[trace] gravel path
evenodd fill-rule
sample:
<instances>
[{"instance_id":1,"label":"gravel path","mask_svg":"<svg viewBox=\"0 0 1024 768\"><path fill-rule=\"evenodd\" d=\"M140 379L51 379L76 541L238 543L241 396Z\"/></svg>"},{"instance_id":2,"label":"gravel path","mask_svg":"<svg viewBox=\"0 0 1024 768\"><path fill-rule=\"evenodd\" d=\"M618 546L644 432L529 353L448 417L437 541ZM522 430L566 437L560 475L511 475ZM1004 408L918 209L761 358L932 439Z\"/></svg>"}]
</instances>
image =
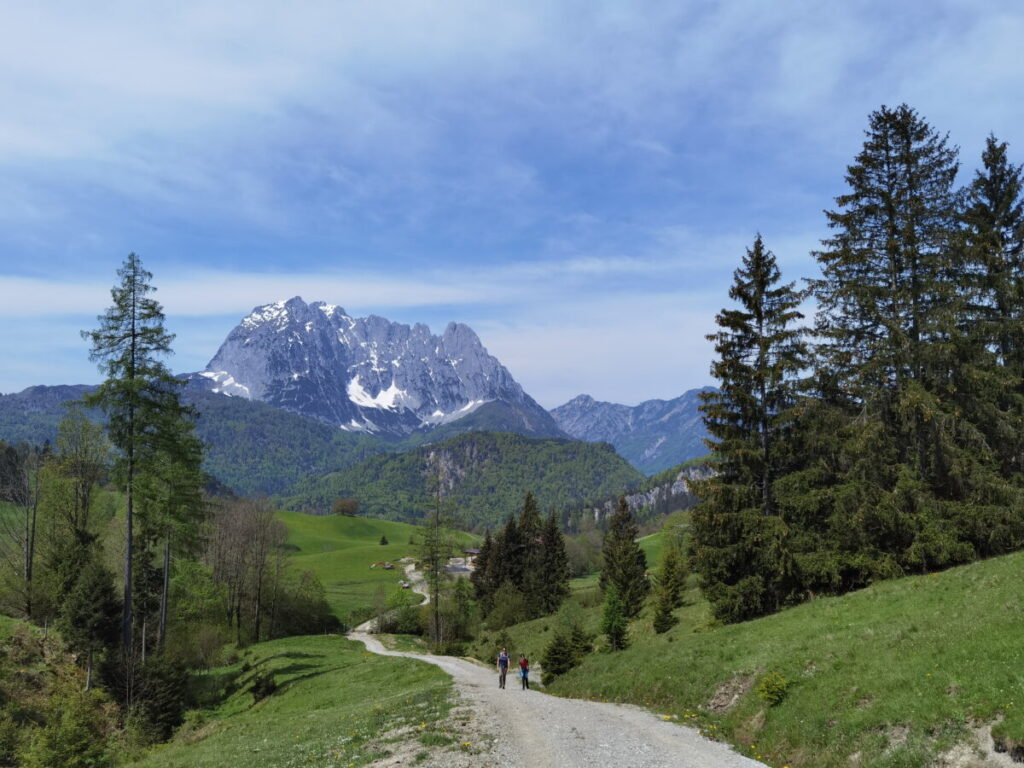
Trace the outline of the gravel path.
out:
<instances>
[{"instance_id":1,"label":"gravel path","mask_svg":"<svg viewBox=\"0 0 1024 768\"><path fill-rule=\"evenodd\" d=\"M370 651L383 655L416 658L436 665L451 676L464 702L471 709L480 729L496 737L493 753L486 756L480 755L474 764L500 766L504 768L595 768L607 766L618 768L753 768L763 764L735 753L727 745L705 739L695 730L663 720L646 710L630 706L554 697L535 690L523 691L510 669L506 690L499 689L495 669L467 659L387 650L363 625L351 633L350 638L363 642Z\"/></svg>"}]
</instances>

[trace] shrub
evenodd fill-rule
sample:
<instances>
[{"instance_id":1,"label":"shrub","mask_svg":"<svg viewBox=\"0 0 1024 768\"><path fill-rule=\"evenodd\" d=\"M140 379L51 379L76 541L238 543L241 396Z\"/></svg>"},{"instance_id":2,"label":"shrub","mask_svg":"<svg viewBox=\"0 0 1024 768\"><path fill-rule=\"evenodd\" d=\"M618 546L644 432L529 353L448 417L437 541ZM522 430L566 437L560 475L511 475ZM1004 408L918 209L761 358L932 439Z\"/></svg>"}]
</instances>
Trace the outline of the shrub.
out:
<instances>
[{"instance_id":1,"label":"shrub","mask_svg":"<svg viewBox=\"0 0 1024 768\"><path fill-rule=\"evenodd\" d=\"M769 671L760 680L757 687L757 692L759 697L771 706L779 704L785 697L791 682L777 672L773 671Z\"/></svg>"},{"instance_id":2,"label":"shrub","mask_svg":"<svg viewBox=\"0 0 1024 768\"><path fill-rule=\"evenodd\" d=\"M614 585L610 584L606 592L606 598L602 616L601 630L607 636L609 649L613 651L622 650L628 647L627 633L628 623L622 602L617 590Z\"/></svg>"},{"instance_id":3,"label":"shrub","mask_svg":"<svg viewBox=\"0 0 1024 768\"><path fill-rule=\"evenodd\" d=\"M542 682L545 686L550 685L554 679L570 670L576 663L571 643L569 636L561 633L556 633L545 649L541 661L542 673Z\"/></svg>"},{"instance_id":4,"label":"shrub","mask_svg":"<svg viewBox=\"0 0 1024 768\"><path fill-rule=\"evenodd\" d=\"M262 700L274 694L277 689L277 684L272 674L265 673L255 676L250 691L257 702Z\"/></svg>"},{"instance_id":5,"label":"shrub","mask_svg":"<svg viewBox=\"0 0 1024 768\"><path fill-rule=\"evenodd\" d=\"M673 612L673 596L671 590L659 586L659 594L653 619L653 627L656 633L661 634L672 628L678 621Z\"/></svg>"},{"instance_id":6,"label":"shrub","mask_svg":"<svg viewBox=\"0 0 1024 768\"><path fill-rule=\"evenodd\" d=\"M578 626L574 626L570 630L557 632L547 646L541 660L542 674L542 682L545 686L550 684L556 677L567 672L581 662L584 656L592 651L592 639Z\"/></svg>"},{"instance_id":7,"label":"shrub","mask_svg":"<svg viewBox=\"0 0 1024 768\"><path fill-rule=\"evenodd\" d=\"M183 722L184 713L188 705L189 678L187 671L172 659L155 655L147 660L136 680L136 693L140 702L137 708L157 740L162 741L169 738L174 729Z\"/></svg>"},{"instance_id":8,"label":"shrub","mask_svg":"<svg viewBox=\"0 0 1024 768\"><path fill-rule=\"evenodd\" d=\"M495 593L493 599L494 606L487 618L487 623L491 628L500 629L525 621L530 617L530 608L523 593L510 582L505 582Z\"/></svg>"},{"instance_id":9,"label":"shrub","mask_svg":"<svg viewBox=\"0 0 1024 768\"><path fill-rule=\"evenodd\" d=\"M65 768L100 768L113 764L106 750L105 726L99 706L101 697L94 692L62 690L50 702L51 710L48 714L45 725L32 729L27 748L21 754L18 764L26 768L50 768L54 766Z\"/></svg>"}]
</instances>

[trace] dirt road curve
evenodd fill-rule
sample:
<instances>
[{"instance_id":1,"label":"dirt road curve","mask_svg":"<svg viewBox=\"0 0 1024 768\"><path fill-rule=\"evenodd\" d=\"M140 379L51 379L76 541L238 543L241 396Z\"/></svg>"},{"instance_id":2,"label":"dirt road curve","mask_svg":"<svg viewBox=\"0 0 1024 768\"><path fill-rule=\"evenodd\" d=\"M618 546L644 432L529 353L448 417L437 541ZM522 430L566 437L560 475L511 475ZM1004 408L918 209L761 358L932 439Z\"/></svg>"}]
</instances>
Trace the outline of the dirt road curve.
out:
<instances>
[{"instance_id":1,"label":"dirt road curve","mask_svg":"<svg viewBox=\"0 0 1024 768\"><path fill-rule=\"evenodd\" d=\"M764 764L737 754L725 745L705 739L692 729L664 721L647 711L628 706L558 698L534 690L523 691L510 671L506 690L498 689L496 673L491 668L460 658L390 651L361 627L349 636L363 642L370 651L384 655L418 658L438 666L453 677L457 689L484 731L497 736L494 752L483 757L478 764L515 768L751 768Z\"/></svg>"}]
</instances>

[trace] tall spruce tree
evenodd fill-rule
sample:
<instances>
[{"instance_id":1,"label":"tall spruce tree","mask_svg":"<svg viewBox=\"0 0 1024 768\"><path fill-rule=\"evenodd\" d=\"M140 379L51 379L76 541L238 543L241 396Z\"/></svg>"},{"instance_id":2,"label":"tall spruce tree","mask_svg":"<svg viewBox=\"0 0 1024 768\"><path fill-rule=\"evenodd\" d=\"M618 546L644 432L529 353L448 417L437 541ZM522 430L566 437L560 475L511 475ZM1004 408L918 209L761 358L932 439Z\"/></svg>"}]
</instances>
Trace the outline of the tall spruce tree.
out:
<instances>
[{"instance_id":1,"label":"tall spruce tree","mask_svg":"<svg viewBox=\"0 0 1024 768\"><path fill-rule=\"evenodd\" d=\"M977 383L990 372L990 360L983 339L973 332L972 283L972 261L962 242L960 195L954 187L958 152L909 106L892 109L883 107L871 115L864 148L847 171L848 192L836 198L838 210L826 212L833 234L816 254L824 274L812 284L818 304L819 381L828 381L831 404L845 411L850 422L839 448L839 472L815 517L828 522L825 538L835 550L834 571L847 586L858 586L879 576L942 567L1024 544L1019 495L999 474L988 434L998 431L1001 418L986 402L994 394Z\"/></svg>"},{"instance_id":2,"label":"tall spruce tree","mask_svg":"<svg viewBox=\"0 0 1024 768\"><path fill-rule=\"evenodd\" d=\"M569 565L564 538L553 510L544 523L542 534L542 548L543 558L541 566L542 580L544 587L540 606L543 613L552 613L558 610L569 591Z\"/></svg>"},{"instance_id":3,"label":"tall spruce tree","mask_svg":"<svg viewBox=\"0 0 1024 768\"><path fill-rule=\"evenodd\" d=\"M645 554L637 542L639 529L630 511L626 498L621 496L616 511L610 518L608 531L605 536L602 551L602 570L600 576L600 588L607 593L613 586L621 605L624 617L635 618L641 610L650 587L646 574L647 564Z\"/></svg>"},{"instance_id":4,"label":"tall spruce tree","mask_svg":"<svg viewBox=\"0 0 1024 768\"><path fill-rule=\"evenodd\" d=\"M99 328L81 333L91 344L90 359L98 363L106 378L96 391L86 398L86 404L100 408L106 413L109 439L120 452L118 468L126 494L125 545L121 639L123 652L129 655L133 652L132 596L135 531L136 486L140 459L151 450L156 431L153 419L180 384L159 359L171 353L172 335L165 330L162 307L150 294L156 290L151 284L152 274L144 269L140 258L132 252L118 271L120 283L111 289L113 304L99 319Z\"/></svg>"},{"instance_id":5,"label":"tall spruce tree","mask_svg":"<svg viewBox=\"0 0 1024 768\"><path fill-rule=\"evenodd\" d=\"M1021 166L1009 163L1006 144L989 135L982 156L982 165L967 189L964 213L966 252L973 280L972 313L966 319L966 332L977 338L992 355L989 376L970 379L964 384L986 387L978 394L994 411L980 411L980 420L1000 460L1002 472L1008 476L1024 474L1024 197L1024 181Z\"/></svg>"},{"instance_id":6,"label":"tall spruce tree","mask_svg":"<svg viewBox=\"0 0 1024 768\"><path fill-rule=\"evenodd\" d=\"M531 612L542 613L545 602L546 585L543 570L544 562L543 537L543 523L536 500L532 492L528 492L524 499L524 505L519 517L518 527L521 544L519 558L521 562L521 581L519 585L526 599Z\"/></svg>"},{"instance_id":7,"label":"tall spruce tree","mask_svg":"<svg viewBox=\"0 0 1024 768\"><path fill-rule=\"evenodd\" d=\"M775 258L758 235L737 269L729 295L739 306L721 311L716 318L720 331L709 335L718 356L711 369L719 384L718 391L702 394L704 421L711 437L707 442L716 460L716 474L694 486L701 501L693 514L693 556L702 587L716 616L725 621L737 621L778 609L794 589L793 562L788 549L788 529L779 511L774 485L793 463L787 440L793 422L798 373L807 362L803 331L795 325L802 317L798 309L802 295L790 284L779 284L781 276Z\"/></svg>"},{"instance_id":8,"label":"tall spruce tree","mask_svg":"<svg viewBox=\"0 0 1024 768\"><path fill-rule=\"evenodd\" d=\"M1019 373L1024 361L1024 268L1024 183L1021 166L1009 162L1006 142L1000 142L990 134L982 155L982 164L968 188L964 216L969 246L982 276L982 303L978 318L988 326L990 338L1001 364L1017 367Z\"/></svg>"},{"instance_id":9,"label":"tall spruce tree","mask_svg":"<svg viewBox=\"0 0 1024 768\"><path fill-rule=\"evenodd\" d=\"M488 606L487 601L493 590L488 582L488 573L494 547L494 542L489 528L485 533L483 542L475 559L474 568L470 576L470 580L474 587L474 597L482 603L483 613L487 612Z\"/></svg>"}]
</instances>

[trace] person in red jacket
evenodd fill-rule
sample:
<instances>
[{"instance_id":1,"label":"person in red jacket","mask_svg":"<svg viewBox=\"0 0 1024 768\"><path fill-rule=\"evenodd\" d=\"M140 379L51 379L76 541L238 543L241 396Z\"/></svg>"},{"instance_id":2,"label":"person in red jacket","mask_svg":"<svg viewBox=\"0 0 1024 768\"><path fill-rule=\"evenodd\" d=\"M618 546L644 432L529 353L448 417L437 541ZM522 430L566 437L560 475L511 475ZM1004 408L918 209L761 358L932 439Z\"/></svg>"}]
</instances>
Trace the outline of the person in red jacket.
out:
<instances>
[{"instance_id":1,"label":"person in red jacket","mask_svg":"<svg viewBox=\"0 0 1024 768\"><path fill-rule=\"evenodd\" d=\"M529 682L528 678L529 670L529 663L527 657L522 653L520 654L519 665L520 669L519 672L523 690L529 689Z\"/></svg>"}]
</instances>

